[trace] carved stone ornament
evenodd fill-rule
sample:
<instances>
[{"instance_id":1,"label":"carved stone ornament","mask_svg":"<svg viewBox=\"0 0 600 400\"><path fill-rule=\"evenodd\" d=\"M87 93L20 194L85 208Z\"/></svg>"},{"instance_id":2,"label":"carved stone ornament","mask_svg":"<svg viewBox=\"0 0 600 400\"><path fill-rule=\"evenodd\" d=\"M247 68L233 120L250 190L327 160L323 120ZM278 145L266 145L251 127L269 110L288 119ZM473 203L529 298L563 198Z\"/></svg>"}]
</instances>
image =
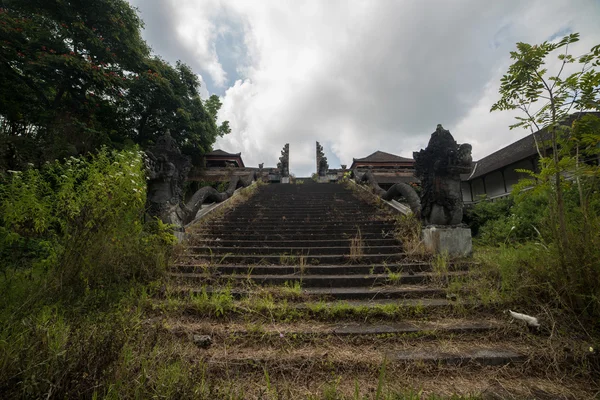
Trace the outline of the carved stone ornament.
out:
<instances>
[{"instance_id":1,"label":"carved stone ornament","mask_svg":"<svg viewBox=\"0 0 600 400\"><path fill-rule=\"evenodd\" d=\"M191 167L191 162L188 156L182 155L175 141L171 136L169 130L163 136L159 137L156 143L157 144L145 152L148 157L148 171L147 212L151 217L160 217L161 219L180 203L183 199L183 186L187 178L188 173ZM172 221L165 220L164 222L171 223Z\"/></svg>"},{"instance_id":2,"label":"carved stone ornament","mask_svg":"<svg viewBox=\"0 0 600 400\"><path fill-rule=\"evenodd\" d=\"M289 143L284 146L284 147L281 153L281 155L279 159L280 161L277 165L277 169L278 169L281 176L282 177L289 177Z\"/></svg>"},{"instance_id":3,"label":"carved stone ornament","mask_svg":"<svg viewBox=\"0 0 600 400\"><path fill-rule=\"evenodd\" d=\"M472 168L471 145L467 144L458 145L451 134L439 124L436 130L431 136L428 146L423 150L412 153L415 160L415 175L421 180L421 216L426 225L458 225L462 223L463 206L460 175L471 172Z\"/></svg>"},{"instance_id":4,"label":"carved stone ornament","mask_svg":"<svg viewBox=\"0 0 600 400\"><path fill-rule=\"evenodd\" d=\"M194 193L189 201L184 205L183 200L183 188L189 171L191 167L191 162L189 158L181 153L175 141L168 132L158 139L155 146L146 151L148 163L147 215L150 218L159 218L165 223L170 224L174 227L176 235L180 240L183 236L184 226L193 220L205 201L221 202L232 196L237 188L249 186L256 178L256 172L252 172L246 177L240 177L231 172L229 179L229 186L225 192L220 192L209 186L202 187Z\"/></svg>"},{"instance_id":5,"label":"carved stone ornament","mask_svg":"<svg viewBox=\"0 0 600 400\"><path fill-rule=\"evenodd\" d=\"M323 151L323 146L318 143L320 142L316 142L316 156L317 168L317 172L319 176L324 176L326 175L329 168L329 166L326 158Z\"/></svg>"}]
</instances>

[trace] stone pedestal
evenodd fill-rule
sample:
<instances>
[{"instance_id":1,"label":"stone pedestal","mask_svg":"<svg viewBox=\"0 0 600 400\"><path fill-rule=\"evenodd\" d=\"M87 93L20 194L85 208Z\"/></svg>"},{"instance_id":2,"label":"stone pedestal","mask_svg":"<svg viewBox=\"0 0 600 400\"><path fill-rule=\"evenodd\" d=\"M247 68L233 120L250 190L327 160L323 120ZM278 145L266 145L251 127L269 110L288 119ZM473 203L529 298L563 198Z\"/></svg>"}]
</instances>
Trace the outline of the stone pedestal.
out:
<instances>
[{"instance_id":1,"label":"stone pedestal","mask_svg":"<svg viewBox=\"0 0 600 400\"><path fill-rule=\"evenodd\" d=\"M427 250L435 254L441 254L445 253L451 256L470 256L472 252L472 242L471 229L463 227L441 226L427 226L422 231L423 242Z\"/></svg>"}]
</instances>

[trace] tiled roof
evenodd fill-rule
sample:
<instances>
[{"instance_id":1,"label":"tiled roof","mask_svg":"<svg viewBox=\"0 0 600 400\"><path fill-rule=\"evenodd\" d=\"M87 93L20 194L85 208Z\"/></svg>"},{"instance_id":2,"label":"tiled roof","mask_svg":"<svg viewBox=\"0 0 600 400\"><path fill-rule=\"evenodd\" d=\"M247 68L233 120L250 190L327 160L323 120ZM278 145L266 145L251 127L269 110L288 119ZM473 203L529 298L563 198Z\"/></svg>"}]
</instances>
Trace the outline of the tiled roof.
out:
<instances>
[{"instance_id":1,"label":"tiled roof","mask_svg":"<svg viewBox=\"0 0 600 400\"><path fill-rule=\"evenodd\" d=\"M219 149L217 149L215 150L210 152L205 154L205 155L214 156L231 156L236 157L241 155L241 153L229 153Z\"/></svg>"},{"instance_id":2,"label":"tiled roof","mask_svg":"<svg viewBox=\"0 0 600 400\"><path fill-rule=\"evenodd\" d=\"M474 179L511 164L535 155L537 152L534 139L532 134L527 136L491 154L474 163L472 174L468 178L468 180ZM536 132L537 138L540 139L539 132Z\"/></svg>"},{"instance_id":3,"label":"tiled roof","mask_svg":"<svg viewBox=\"0 0 600 400\"><path fill-rule=\"evenodd\" d=\"M380 151L377 151L366 157L362 158L355 158L353 162L382 162L380 163L387 162L412 162L415 160L411 159L402 157L392 154Z\"/></svg>"},{"instance_id":4,"label":"tiled roof","mask_svg":"<svg viewBox=\"0 0 600 400\"><path fill-rule=\"evenodd\" d=\"M504 167L537 154L537 150L535 145L534 134L538 140L549 140L549 133L543 129L519 140L489 155L474 163L474 168L472 172L465 180L471 180L477 178ZM574 113L563 123L570 126L574 120L578 117L579 113ZM600 117L600 113L593 113L599 115Z\"/></svg>"}]
</instances>

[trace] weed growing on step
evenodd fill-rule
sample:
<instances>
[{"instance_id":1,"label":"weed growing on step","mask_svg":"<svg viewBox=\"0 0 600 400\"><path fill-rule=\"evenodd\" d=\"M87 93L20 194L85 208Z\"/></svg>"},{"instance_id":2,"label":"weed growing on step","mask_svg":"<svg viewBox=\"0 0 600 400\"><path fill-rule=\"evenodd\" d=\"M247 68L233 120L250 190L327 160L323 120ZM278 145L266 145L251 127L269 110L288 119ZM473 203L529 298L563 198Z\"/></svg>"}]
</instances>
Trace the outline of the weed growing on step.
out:
<instances>
[{"instance_id":1,"label":"weed growing on step","mask_svg":"<svg viewBox=\"0 0 600 400\"><path fill-rule=\"evenodd\" d=\"M350 260L354 262L360 261L364 254L364 243L361 232L360 228L358 228L355 237L350 239L350 249L349 247L350 255Z\"/></svg>"},{"instance_id":2,"label":"weed growing on step","mask_svg":"<svg viewBox=\"0 0 600 400\"><path fill-rule=\"evenodd\" d=\"M402 274L400 271L396 272L392 272L392 271L389 267L385 267L386 275L387 273L387 278L390 283L396 284L400 283L402 278Z\"/></svg>"},{"instance_id":3,"label":"weed growing on step","mask_svg":"<svg viewBox=\"0 0 600 400\"><path fill-rule=\"evenodd\" d=\"M280 255L279 260L280 265L295 265L297 261L297 257L295 255L291 254L283 253L285 254Z\"/></svg>"},{"instance_id":4,"label":"weed growing on step","mask_svg":"<svg viewBox=\"0 0 600 400\"><path fill-rule=\"evenodd\" d=\"M306 270L307 260L306 262L307 258L305 255L300 255L298 261L298 265L300 274L303 275L305 274ZM315 260L314 258L313 261Z\"/></svg>"},{"instance_id":5,"label":"weed growing on step","mask_svg":"<svg viewBox=\"0 0 600 400\"><path fill-rule=\"evenodd\" d=\"M449 261L449 257L447 253L443 253L441 254L437 254L432 258L430 263L432 268L432 275L431 282L438 286L445 286L448 281Z\"/></svg>"},{"instance_id":6,"label":"weed growing on step","mask_svg":"<svg viewBox=\"0 0 600 400\"><path fill-rule=\"evenodd\" d=\"M204 287L201 292L192 292L190 295L190 303L194 310L201 314L208 316L222 317L234 310L234 300L230 289L226 288L213 292L209 294Z\"/></svg>"},{"instance_id":7,"label":"weed growing on step","mask_svg":"<svg viewBox=\"0 0 600 400\"><path fill-rule=\"evenodd\" d=\"M425 256L426 252L421 238L422 226L420 219L411 214L407 215L396 215L395 222L394 238L402 243L403 251L409 256L421 258Z\"/></svg>"},{"instance_id":8,"label":"weed growing on step","mask_svg":"<svg viewBox=\"0 0 600 400\"><path fill-rule=\"evenodd\" d=\"M296 280L298 281L285 281L284 284L282 292L283 295L289 295L295 297L300 296L302 293L301 281Z\"/></svg>"}]
</instances>

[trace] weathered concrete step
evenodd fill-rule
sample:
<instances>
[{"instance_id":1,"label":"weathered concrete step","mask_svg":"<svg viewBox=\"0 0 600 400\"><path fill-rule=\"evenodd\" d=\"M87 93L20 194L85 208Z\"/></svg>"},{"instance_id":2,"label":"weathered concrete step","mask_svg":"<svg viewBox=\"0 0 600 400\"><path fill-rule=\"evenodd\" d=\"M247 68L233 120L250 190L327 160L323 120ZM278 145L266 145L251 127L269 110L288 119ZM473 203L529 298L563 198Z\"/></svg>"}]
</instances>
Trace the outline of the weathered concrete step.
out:
<instances>
[{"instance_id":1,"label":"weathered concrete step","mask_svg":"<svg viewBox=\"0 0 600 400\"><path fill-rule=\"evenodd\" d=\"M430 282L434 279L446 280L452 277L456 277L464 274L464 272L450 272L440 276L434 273L424 272L409 274L392 274L386 273L382 274L354 275L307 275L300 274L278 275L261 275L252 273L245 275L217 275L209 273L192 273L172 272L168 274L171 278L193 282L206 282L210 281L231 282L236 285L242 282L252 282L262 285L280 285L299 284L304 288L361 288L388 285L395 285L420 284Z\"/></svg>"},{"instance_id":2,"label":"weathered concrete step","mask_svg":"<svg viewBox=\"0 0 600 400\"><path fill-rule=\"evenodd\" d=\"M421 310L430 309L428 310L439 309L447 310L459 306L478 306L478 304L467 301L453 301L445 298L445 293L439 289L441 293L432 293L432 297L421 297L417 295L413 297L411 293L411 289L404 288L408 292L407 297L383 298L368 298L368 297L356 299L351 298L343 299L335 299L327 301L312 302L308 301L291 304L294 308L302 310L308 310L315 311L340 307L352 310L362 310L366 308L384 308L391 306L402 308L417 308ZM421 289L418 286L416 290Z\"/></svg>"},{"instance_id":3,"label":"weathered concrete step","mask_svg":"<svg viewBox=\"0 0 600 400\"><path fill-rule=\"evenodd\" d=\"M524 354L518 353L506 347L489 346L483 347L478 347L473 348L461 349L454 349L446 351L442 351L431 349L411 349L387 352L386 359L392 362L421 362L438 364L442 363L447 365L462 366L468 364L477 364L485 366L496 366L507 365L513 363L521 363L527 361L528 357Z\"/></svg>"},{"instance_id":4,"label":"weathered concrete step","mask_svg":"<svg viewBox=\"0 0 600 400\"><path fill-rule=\"evenodd\" d=\"M277 221L255 221L251 222L243 221L242 222L229 220L221 221L211 221L210 227L223 227L227 228L236 227L263 227L265 228L296 227L296 225L300 225L305 228L321 228L324 226L346 227L365 226L378 226L395 227L395 222L388 220L381 220L367 219L357 220L353 218L349 220L345 220L336 218L322 219L303 220L289 221L286 219L281 219Z\"/></svg>"},{"instance_id":5,"label":"weathered concrete step","mask_svg":"<svg viewBox=\"0 0 600 400\"><path fill-rule=\"evenodd\" d=\"M500 329L504 329L503 324L495 320L442 319L434 321L421 321L417 320L397 322L393 321L372 323L359 322L325 323L314 321L309 325L289 323L278 323L274 322L259 325L259 329L248 330L248 323L232 322L225 324L216 324L212 321L207 321L196 318L178 319L171 320L168 324L173 332L193 334L206 334L226 340L232 337L258 336L261 340L285 337L297 339L324 338L333 338L383 336L387 339L409 335L417 338L438 337L456 334L483 334Z\"/></svg>"},{"instance_id":6,"label":"weathered concrete step","mask_svg":"<svg viewBox=\"0 0 600 400\"><path fill-rule=\"evenodd\" d=\"M305 230L329 228L344 229L352 229L376 227L380 227L384 229L395 229L395 223L391 221L372 220L360 221L349 220L349 221L342 220L308 221L304 221L300 223L289 223L284 220L277 222L268 222L270 223L257 222L253 223L239 222L212 223L208 226L213 229L240 229L244 230L257 229L262 230L273 229L277 230L288 229L301 229Z\"/></svg>"},{"instance_id":7,"label":"weathered concrete step","mask_svg":"<svg viewBox=\"0 0 600 400\"><path fill-rule=\"evenodd\" d=\"M247 202L239 205L240 208L252 206L267 210L278 210L297 209L302 210L325 209L335 207L345 208L358 207L377 209L372 205L352 197L334 198L330 196L318 197L295 196L287 197L269 196L260 196L254 197Z\"/></svg>"},{"instance_id":8,"label":"weathered concrete step","mask_svg":"<svg viewBox=\"0 0 600 400\"><path fill-rule=\"evenodd\" d=\"M219 234L209 232L208 230L200 231L189 229L194 240L253 240L257 241L282 240L295 240L299 241L314 240L347 240L356 237L356 232L345 232L341 231L337 232L279 232L272 231L268 232L223 232ZM393 231L366 232L361 230L361 236L362 240L369 239L377 239L394 238Z\"/></svg>"},{"instance_id":9,"label":"weathered concrete step","mask_svg":"<svg viewBox=\"0 0 600 400\"><path fill-rule=\"evenodd\" d=\"M266 216L270 215L293 214L310 214L321 215L325 213L332 212L343 213L348 212L353 213L357 211L371 213L379 211L375 207L364 204L336 204L330 201L324 207L300 207L293 203L283 207L271 207L272 200L265 200L265 203L261 205L244 204L233 210L230 214L249 218L255 215L261 215ZM252 214L248 214L248 212L252 212Z\"/></svg>"},{"instance_id":10,"label":"weathered concrete step","mask_svg":"<svg viewBox=\"0 0 600 400\"><path fill-rule=\"evenodd\" d=\"M382 300L394 300L396 305L400 299L410 299L415 301L408 306L424 305L439 306L446 306L458 303L450 303L445 298L445 291L438 288L431 288L419 285L411 286L407 286L400 287L365 287L343 288L302 288L299 294L306 298L322 301L323 306L327 306L326 300L359 300L368 301L362 303L361 306L376 305L371 301ZM183 295L194 294L202 294L204 291L209 294L216 293L222 293L222 287L216 287L208 286L203 288L189 287L182 287L178 292ZM229 289L230 294L235 298L242 298L252 294L252 289L234 288ZM310 307L309 303L299 303L296 307ZM429 300L440 300L440 303L433 303Z\"/></svg>"},{"instance_id":11,"label":"weathered concrete step","mask_svg":"<svg viewBox=\"0 0 600 400\"><path fill-rule=\"evenodd\" d=\"M310 193L306 192L300 193L283 193L265 192L263 193L257 193L255 198L254 196L252 200L256 199L265 200L274 199L272 200L290 199L300 203L307 203L314 206L320 205L319 200L340 201L352 201L356 202L361 200L353 196L353 193L349 192L327 193ZM274 201L273 206L284 206L286 203Z\"/></svg>"},{"instance_id":12,"label":"weathered concrete step","mask_svg":"<svg viewBox=\"0 0 600 400\"><path fill-rule=\"evenodd\" d=\"M257 210L249 210L233 214L224 215L223 219L230 221L251 222L257 220L273 221L278 222L282 220L286 220L302 222L306 220L325 221L335 219L342 221L348 221L349 218L360 220L382 220L386 219L390 220L389 215L378 213L372 210L342 211L333 209L320 212L304 212L300 213L295 211L276 213L255 212Z\"/></svg>"},{"instance_id":13,"label":"weathered concrete step","mask_svg":"<svg viewBox=\"0 0 600 400\"><path fill-rule=\"evenodd\" d=\"M293 206L300 208L327 208L335 205L346 206L373 206L358 199L352 195L318 196L312 196L305 194L300 195L282 196L274 194L270 194L262 196L259 194L239 206L252 205L260 206L265 208L280 209L289 208Z\"/></svg>"},{"instance_id":14,"label":"weathered concrete step","mask_svg":"<svg viewBox=\"0 0 600 400\"><path fill-rule=\"evenodd\" d=\"M188 252L195 255L213 255L236 254L263 255L324 255L349 254L351 247L348 245L343 247L316 247L312 248L308 247L251 247L233 247L211 246L191 246L187 248ZM388 254L402 251L399 245L393 246L365 246L359 247L363 254Z\"/></svg>"},{"instance_id":15,"label":"weathered concrete step","mask_svg":"<svg viewBox=\"0 0 600 400\"><path fill-rule=\"evenodd\" d=\"M248 202L240 204L238 208L250 207L254 207L266 210L280 211L281 210L297 210L301 211L308 210L321 210L335 208L368 208L375 209L377 208L352 197L347 197L343 199L327 198L304 198L297 196L287 198L275 197L269 197L263 198L259 197L253 198Z\"/></svg>"},{"instance_id":16,"label":"weathered concrete step","mask_svg":"<svg viewBox=\"0 0 600 400\"><path fill-rule=\"evenodd\" d=\"M366 299L370 300L387 299L420 299L445 297L445 291L437 288L429 288L421 286L407 287L367 287L323 288L319 287L302 289L303 294L313 297L336 299L337 300L355 300Z\"/></svg>"},{"instance_id":17,"label":"weathered concrete step","mask_svg":"<svg viewBox=\"0 0 600 400\"><path fill-rule=\"evenodd\" d=\"M347 254L319 255L289 255L285 254L277 255L260 255L226 254L202 255L185 253L181 255L182 259L191 259L200 262L205 262L212 265L225 263L230 264L261 264L265 265L282 264L295 265L320 264L325 263L329 264L334 263L374 263L393 262L403 260L407 257L405 253L375 254L365 254L359 257L353 257Z\"/></svg>"},{"instance_id":18,"label":"weathered concrete step","mask_svg":"<svg viewBox=\"0 0 600 400\"><path fill-rule=\"evenodd\" d=\"M302 366L310 365L327 369L352 365L354 369L374 370L385 362L388 365L413 365L434 364L439 366L448 365L459 367L503 366L522 363L529 359L525 349L516 348L512 343L491 343L481 344L474 342L431 341L417 346L406 343L387 343L383 349L367 344L361 346L341 344L334 349L323 346L295 346L284 352L275 347L255 347L247 349L235 346L227 347L227 351L212 351L206 360L208 364L226 362L239 367L243 366L245 370L254 368L260 371L278 366L277 370L288 369L296 369ZM282 339L282 344L287 343Z\"/></svg>"},{"instance_id":19,"label":"weathered concrete step","mask_svg":"<svg viewBox=\"0 0 600 400\"><path fill-rule=\"evenodd\" d=\"M352 225L348 224L320 223L322 224L287 224L283 223L278 225L276 224L269 225L257 224L238 224L216 225L209 225L196 229L197 232L213 232L217 233L236 232L263 232L267 233L278 232L322 233L329 232L340 232L351 233L357 236L363 233L375 233L383 231L386 232L394 232L396 226L389 224L380 224L360 223Z\"/></svg>"},{"instance_id":20,"label":"weathered concrete step","mask_svg":"<svg viewBox=\"0 0 600 400\"><path fill-rule=\"evenodd\" d=\"M394 273L409 274L432 271L432 266L427 262L402 262L404 263L329 265L306 265L302 266L294 265L249 265L239 264L227 265L221 264L208 267L206 264L198 263L192 263L186 264L180 263L174 264L171 271L183 273L202 273L210 271L222 274L236 274L245 275L250 273L260 275L286 275L295 274L318 275L382 274L391 272ZM477 264L470 262L457 262L448 264L448 271L466 271L472 266Z\"/></svg>"},{"instance_id":21,"label":"weathered concrete step","mask_svg":"<svg viewBox=\"0 0 600 400\"><path fill-rule=\"evenodd\" d=\"M265 217L257 216L250 218L238 218L228 216L224 218L219 218L211 220L211 225L250 224L275 225L286 224L324 224L332 222L339 224L373 223L374 222L394 224L394 221L390 220L387 216L375 216L371 213L365 214L356 214L344 215L328 213L327 215L322 215L315 216L311 215L291 216L281 215L283 216L273 216Z\"/></svg>"},{"instance_id":22,"label":"weathered concrete step","mask_svg":"<svg viewBox=\"0 0 600 400\"><path fill-rule=\"evenodd\" d=\"M327 247L344 247L349 245L351 239L336 239L314 240L223 240L225 239L213 240L208 239L202 244L211 247L257 247L280 248L304 248ZM373 239L362 239L364 247L373 246L396 246L401 244L397 240L392 238L386 239Z\"/></svg>"},{"instance_id":23,"label":"weathered concrete step","mask_svg":"<svg viewBox=\"0 0 600 400\"><path fill-rule=\"evenodd\" d=\"M292 233L303 234L345 234L357 236L357 235L370 234L393 234L394 230L394 226L362 226L356 227L346 226L340 226L313 228L305 228L301 225L294 227L289 227L285 226L268 228L250 226L236 228L208 227L198 229L194 232L201 233L224 234L232 234L236 233L247 234L288 234Z\"/></svg>"}]
</instances>

